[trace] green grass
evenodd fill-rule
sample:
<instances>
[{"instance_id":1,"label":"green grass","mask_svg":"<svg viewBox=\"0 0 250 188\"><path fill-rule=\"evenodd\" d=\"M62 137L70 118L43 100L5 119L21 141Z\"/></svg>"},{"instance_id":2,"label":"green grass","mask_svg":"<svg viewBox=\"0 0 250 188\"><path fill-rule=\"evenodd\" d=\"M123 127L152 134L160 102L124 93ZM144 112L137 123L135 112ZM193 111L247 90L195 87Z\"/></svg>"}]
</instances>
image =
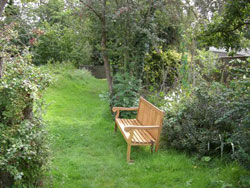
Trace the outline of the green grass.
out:
<instances>
[{"instance_id":1,"label":"green grass","mask_svg":"<svg viewBox=\"0 0 250 188\"><path fill-rule=\"evenodd\" d=\"M57 81L46 91L45 100L50 104L45 118L49 124L48 131L52 138L51 142L52 160L51 169L48 173L46 187L61 188L120 188L132 188L143 187L141 188L154 187L158 188L165 187L177 188L187 187L208 188L221 187L228 184L228 187L236 187L239 178L244 172L240 167L235 164L223 164L218 160L214 160L209 163L198 162L193 158L174 151L163 151L161 150L157 153L151 154L149 147L132 147L131 158L135 160L134 164L128 164L126 161L126 151L127 145L120 132L114 133L114 122L111 115L108 102L101 100L99 96L102 92L107 91L107 84L105 80L98 80L89 76L87 72L72 69L65 71L61 74L57 75Z\"/></svg>"}]
</instances>

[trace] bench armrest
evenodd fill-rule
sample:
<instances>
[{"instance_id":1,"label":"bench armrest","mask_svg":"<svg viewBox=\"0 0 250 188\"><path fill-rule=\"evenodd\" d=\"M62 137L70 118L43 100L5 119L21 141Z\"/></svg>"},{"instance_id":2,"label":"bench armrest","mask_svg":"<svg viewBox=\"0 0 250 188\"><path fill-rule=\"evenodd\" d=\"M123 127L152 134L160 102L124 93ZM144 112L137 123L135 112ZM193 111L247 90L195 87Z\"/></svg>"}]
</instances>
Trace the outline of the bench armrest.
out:
<instances>
[{"instance_id":1,"label":"bench armrest","mask_svg":"<svg viewBox=\"0 0 250 188\"><path fill-rule=\"evenodd\" d=\"M113 112L122 111L137 111L138 109L138 107L132 107L128 108L124 107L113 107L112 110Z\"/></svg>"},{"instance_id":2,"label":"bench armrest","mask_svg":"<svg viewBox=\"0 0 250 188\"><path fill-rule=\"evenodd\" d=\"M143 130L158 129L161 127L157 125L150 126L152 125L146 126L141 126L133 125L135 126L131 125L126 127L123 129L127 132L131 131L130 130L136 129L139 130L137 129Z\"/></svg>"},{"instance_id":3,"label":"bench armrest","mask_svg":"<svg viewBox=\"0 0 250 188\"><path fill-rule=\"evenodd\" d=\"M138 109L138 107L132 107L128 108L124 107L113 107L112 110L114 112L116 112L116 114L115 118L118 118L120 114L120 111L137 111Z\"/></svg>"}]
</instances>

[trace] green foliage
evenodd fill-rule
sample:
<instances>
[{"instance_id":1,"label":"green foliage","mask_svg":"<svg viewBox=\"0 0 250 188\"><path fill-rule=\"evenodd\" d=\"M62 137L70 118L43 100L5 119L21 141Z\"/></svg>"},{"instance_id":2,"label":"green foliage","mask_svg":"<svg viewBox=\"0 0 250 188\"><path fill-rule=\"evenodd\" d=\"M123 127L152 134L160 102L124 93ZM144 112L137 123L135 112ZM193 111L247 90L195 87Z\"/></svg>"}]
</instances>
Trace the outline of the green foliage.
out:
<instances>
[{"instance_id":1,"label":"green foliage","mask_svg":"<svg viewBox=\"0 0 250 188\"><path fill-rule=\"evenodd\" d=\"M16 185L23 184L37 184L42 176L43 170L46 165L48 157L47 139L47 135L44 128L44 124L41 118L42 112L41 91L47 87L48 83L47 77L45 73L41 73L39 69L36 68L20 57L13 61L5 62L5 71L0 83L0 107L1 111L0 116L0 141L1 145L0 156L0 173L3 178L0 179L0 185L8 187L8 181L14 181Z\"/></svg>"},{"instance_id":2,"label":"green foliage","mask_svg":"<svg viewBox=\"0 0 250 188\"><path fill-rule=\"evenodd\" d=\"M238 160L247 168L249 168L250 161L249 142L250 108L249 97L250 90L249 69L248 64L245 64L244 68L237 68L239 74L238 75L236 80L232 80L227 87L219 82L205 83L201 82L193 91L191 95L186 95L184 91L179 90L177 94L167 97L169 103L166 107L166 118L164 128L164 136L166 145L178 149L197 153L202 156L206 155L220 155L221 157L225 154L229 154ZM234 71L236 71L236 67L234 67Z\"/></svg>"},{"instance_id":3,"label":"green foliage","mask_svg":"<svg viewBox=\"0 0 250 188\"><path fill-rule=\"evenodd\" d=\"M189 152L194 152L198 153L202 155L209 155L215 152L219 152L218 148L224 144L229 137L233 130L232 126L227 125L223 122L219 124L214 123L223 115L226 110L224 106L226 103L224 96L222 96L225 88L222 85L214 83L216 84L209 86L204 84L195 89L191 97L185 96L178 96L178 98L174 98L175 95L169 97L175 102L172 102L170 108L167 108L164 129L164 133L166 140L168 146L173 147L177 149L185 150Z\"/></svg>"},{"instance_id":4,"label":"green foliage","mask_svg":"<svg viewBox=\"0 0 250 188\"><path fill-rule=\"evenodd\" d=\"M160 91L160 92L156 90L152 90L154 91L150 91L150 93L146 93L145 96L146 94L146 99L156 106L160 108L160 107L164 106L166 102L164 98L165 94L164 92ZM144 91L145 93L145 90Z\"/></svg>"},{"instance_id":5,"label":"green foliage","mask_svg":"<svg viewBox=\"0 0 250 188\"><path fill-rule=\"evenodd\" d=\"M247 168L250 169L250 150L249 146L250 142L250 88L250 63L249 59L246 61L234 60L237 62L230 62L234 66L230 66L230 70L232 82L230 84L230 89L228 93L231 98L229 105L229 109L224 116L219 119L218 122L222 122L223 121L229 124L233 124L235 128L234 134L231 136L232 141L236 143L237 150L236 155L237 159Z\"/></svg>"},{"instance_id":6,"label":"green foliage","mask_svg":"<svg viewBox=\"0 0 250 188\"><path fill-rule=\"evenodd\" d=\"M225 81L226 83L227 78L225 77L226 74L224 73L229 71L227 70L229 70L225 63L218 61L218 56L216 56L213 52L207 51L203 49L204 50L197 50L197 54L195 57L196 62L198 66L196 66L196 69L199 74L197 74L198 80L201 79L206 80L204 81L211 82L215 81L219 82L221 81L223 82Z\"/></svg>"},{"instance_id":7,"label":"green foliage","mask_svg":"<svg viewBox=\"0 0 250 188\"><path fill-rule=\"evenodd\" d=\"M177 12L179 11L181 2L177 1L171 1L159 0L157 1L107 1L107 5L105 10L107 15L106 20L107 43L107 51L114 75L121 69L128 72L132 70L135 76L142 80L145 54L150 51L155 47L161 45L164 50L171 45L178 44L180 36L178 23L181 22ZM83 12L84 15L91 20L90 29L91 27L91 44L94 50L92 54L95 61L100 61L99 54L101 50L100 46L102 25L101 26L99 18L95 13L102 15L103 10L102 1L90 1L87 3L83 1L83 7L88 10L87 13ZM130 65L134 63L134 67Z\"/></svg>"},{"instance_id":8,"label":"green foliage","mask_svg":"<svg viewBox=\"0 0 250 188\"><path fill-rule=\"evenodd\" d=\"M20 51L24 50L25 46L29 46L33 57L33 62L37 65L46 64L49 60L54 62L59 61L70 61L75 63L75 65L79 67L85 64L90 64L90 57L92 49L86 39L88 27L88 21L80 19L80 17L76 16L78 10L75 10L73 15L73 9L66 5L63 0L50 0L42 3L34 2L30 4L25 0L25 2L22 6L19 4L13 4L13 0L6 8L6 18L0 21L0 25L3 26L15 23L15 29L18 34L18 38L11 39L12 45L18 45ZM28 0L29 3L34 0Z\"/></svg>"},{"instance_id":9,"label":"green foliage","mask_svg":"<svg viewBox=\"0 0 250 188\"><path fill-rule=\"evenodd\" d=\"M110 100L111 106L122 107L133 107L138 106L139 93L141 89L141 81L132 75L128 73L123 73L125 74L119 73L117 73L114 78L113 83L114 81L113 90L113 94L111 97L111 102ZM131 113L127 113L125 111L122 115L128 116Z\"/></svg>"},{"instance_id":10,"label":"green foliage","mask_svg":"<svg viewBox=\"0 0 250 188\"><path fill-rule=\"evenodd\" d=\"M30 11L21 7L20 4L16 3L12 0L8 0L8 4L5 8L5 12L4 13L5 19L1 20L0 21L0 27L4 27L7 25L15 24L15 30L18 34L18 37L16 38L12 38L12 42L14 45L18 45L21 50L27 46L29 45L29 38L30 40L32 33L31 31L34 24L29 22L30 16L28 12L30 12Z\"/></svg>"},{"instance_id":11,"label":"green foliage","mask_svg":"<svg viewBox=\"0 0 250 188\"><path fill-rule=\"evenodd\" d=\"M67 24L67 22L70 17L70 10L65 11L65 2L61 0L50 0L41 5L36 9L36 13L39 17L40 19L40 23L47 22L51 25L56 24L62 24L62 26L66 26Z\"/></svg>"},{"instance_id":12,"label":"green foliage","mask_svg":"<svg viewBox=\"0 0 250 188\"><path fill-rule=\"evenodd\" d=\"M150 88L153 89L168 88L165 90L167 90L172 87L178 76L179 69L180 65L180 54L173 50L164 51L163 52L161 48L157 51L155 50L151 52L152 53L146 55L144 69L145 80L147 85L150 85Z\"/></svg>"},{"instance_id":13,"label":"green foliage","mask_svg":"<svg viewBox=\"0 0 250 188\"><path fill-rule=\"evenodd\" d=\"M31 55L23 50L23 54L19 54L18 47L7 45L12 37L18 37L10 27L6 27L4 34L5 36L2 38L7 46L2 49L1 54L4 59L4 67L3 76L0 80L0 162L0 187L10 187L14 184L18 186L38 185L41 184L42 175L48 161L47 135L44 127L45 125L42 119L43 109L43 101L41 100L42 92L50 83L50 78L48 74L35 67L31 63Z\"/></svg>"},{"instance_id":14,"label":"green foliage","mask_svg":"<svg viewBox=\"0 0 250 188\"><path fill-rule=\"evenodd\" d=\"M199 73L196 76L198 81L203 80L207 82L212 82L214 81L223 83L228 85L232 80L238 80L242 79L243 76L247 77L249 76L247 72L249 68L249 62L246 60L234 59L230 61L220 61L218 57L213 53L209 51L201 50L197 50L197 54L195 58L196 62L198 66L196 66L196 71Z\"/></svg>"},{"instance_id":15,"label":"green foliage","mask_svg":"<svg viewBox=\"0 0 250 188\"><path fill-rule=\"evenodd\" d=\"M228 50L231 49L235 49L237 50L249 46L249 39L250 39L248 26L249 24L250 1L240 0L239 1L231 0L227 1L222 15L216 15L212 18L212 22L203 27L202 31L199 37L202 43L205 43L207 46L224 47Z\"/></svg>"},{"instance_id":16,"label":"green foliage","mask_svg":"<svg viewBox=\"0 0 250 188\"><path fill-rule=\"evenodd\" d=\"M33 60L35 64L45 64L49 61L56 62L70 61L75 63L75 65L79 67L85 64L90 64L90 56L91 48L87 42L79 41L80 36L71 28L63 27L59 24L55 24L51 27L48 23L44 23L44 32L40 35L35 43L34 42L33 53L34 58Z\"/></svg>"},{"instance_id":17,"label":"green foliage","mask_svg":"<svg viewBox=\"0 0 250 188\"><path fill-rule=\"evenodd\" d=\"M69 78L74 79L79 81L83 81L87 82L87 80L92 79L91 73L87 70L85 69L74 69L73 71L69 73L69 72L66 74Z\"/></svg>"}]
</instances>

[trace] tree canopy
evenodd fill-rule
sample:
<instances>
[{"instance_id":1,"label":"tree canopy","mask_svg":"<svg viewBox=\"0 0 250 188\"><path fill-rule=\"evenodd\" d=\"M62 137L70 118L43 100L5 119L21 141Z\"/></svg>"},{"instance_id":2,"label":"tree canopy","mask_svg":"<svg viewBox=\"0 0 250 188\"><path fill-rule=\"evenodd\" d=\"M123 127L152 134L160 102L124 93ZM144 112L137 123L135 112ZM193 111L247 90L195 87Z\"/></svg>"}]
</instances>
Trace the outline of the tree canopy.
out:
<instances>
[{"instance_id":1,"label":"tree canopy","mask_svg":"<svg viewBox=\"0 0 250 188\"><path fill-rule=\"evenodd\" d=\"M230 0L225 3L225 6L221 14L217 13L212 17L211 23L203 26L202 33L199 38L203 41L202 42L209 46L223 47L227 49L227 50L231 49L240 50L238 49L249 47L250 33L249 27L250 23L250 2L245 0L233 1L235 0Z\"/></svg>"}]
</instances>

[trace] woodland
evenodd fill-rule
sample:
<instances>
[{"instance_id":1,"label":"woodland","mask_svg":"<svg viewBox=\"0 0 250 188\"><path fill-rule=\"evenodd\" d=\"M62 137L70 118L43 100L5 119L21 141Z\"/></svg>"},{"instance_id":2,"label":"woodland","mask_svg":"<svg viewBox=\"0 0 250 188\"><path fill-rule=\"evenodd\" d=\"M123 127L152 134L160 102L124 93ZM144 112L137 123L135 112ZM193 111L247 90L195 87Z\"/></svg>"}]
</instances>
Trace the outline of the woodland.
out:
<instances>
[{"instance_id":1,"label":"woodland","mask_svg":"<svg viewBox=\"0 0 250 188\"><path fill-rule=\"evenodd\" d=\"M186 187L216 187L225 188L234 187L245 188L250 187L250 30L250 2L245 0L62 0L0 0L0 188L71 187ZM134 164L127 164L125 158L126 146L120 134L114 134L114 115L111 111L112 107L137 107L140 95L165 112L159 152L151 154L148 147L134 149L132 157L136 159ZM84 66L104 66L106 79L95 79ZM226 60L209 50L212 47L225 50ZM131 118L136 116L134 112L122 112L121 117ZM239 52L245 52L244 57L239 57Z\"/></svg>"}]
</instances>

